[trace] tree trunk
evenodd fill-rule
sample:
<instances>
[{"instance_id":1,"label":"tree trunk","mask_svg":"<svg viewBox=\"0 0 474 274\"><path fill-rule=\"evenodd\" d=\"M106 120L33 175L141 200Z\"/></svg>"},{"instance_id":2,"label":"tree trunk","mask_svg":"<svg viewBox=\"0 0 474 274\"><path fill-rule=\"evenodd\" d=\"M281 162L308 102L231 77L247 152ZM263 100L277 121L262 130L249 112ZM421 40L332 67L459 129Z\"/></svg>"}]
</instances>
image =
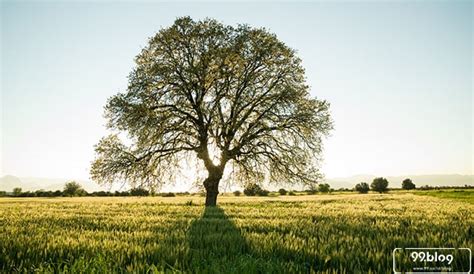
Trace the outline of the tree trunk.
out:
<instances>
[{"instance_id":1,"label":"tree trunk","mask_svg":"<svg viewBox=\"0 0 474 274\"><path fill-rule=\"evenodd\" d=\"M206 189L206 197L205 206L216 206L217 202L218 190L218 184L214 184L216 185L212 187Z\"/></svg>"},{"instance_id":2,"label":"tree trunk","mask_svg":"<svg viewBox=\"0 0 474 274\"><path fill-rule=\"evenodd\" d=\"M205 206L216 206L217 202L217 197L219 193L218 188L220 179L222 178L222 172L220 171L215 171L213 172L209 172L209 176L204 181L204 186L206 190L206 197Z\"/></svg>"}]
</instances>

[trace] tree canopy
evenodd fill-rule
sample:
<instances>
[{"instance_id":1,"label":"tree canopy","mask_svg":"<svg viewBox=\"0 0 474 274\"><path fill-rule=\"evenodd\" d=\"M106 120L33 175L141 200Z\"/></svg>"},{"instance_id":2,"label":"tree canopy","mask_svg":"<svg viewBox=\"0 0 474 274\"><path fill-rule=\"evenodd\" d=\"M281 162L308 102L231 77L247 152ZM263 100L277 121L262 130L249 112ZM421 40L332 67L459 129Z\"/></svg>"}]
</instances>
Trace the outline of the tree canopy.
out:
<instances>
[{"instance_id":1,"label":"tree canopy","mask_svg":"<svg viewBox=\"0 0 474 274\"><path fill-rule=\"evenodd\" d=\"M402 189L408 190L415 189L416 187L416 186L412 181L411 179L407 178L402 181Z\"/></svg>"},{"instance_id":2,"label":"tree canopy","mask_svg":"<svg viewBox=\"0 0 474 274\"><path fill-rule=\"evenodd\" d=\"M318 191L322 193L326 193L330 192L330 185L326 183L322 184L319 184L318 187Z\"/></svg>"},{"instance_id":3,"label":"tree canopy","mask_svg":"<svg viewBox=\"0 0 474 274\"><path fill-rule=\"evenodd\" d=\"M355 190L359 192L360 193L368 193L369 189L369 185L366 182L362 182L355 185Z\"/></svg>"},{"instance_id":4,"label":"tree canopy","mask_svg":"<svg viewBox=\"0 0 474 274\"><path fill-rule=\"evenodd\" d=\"M382 177L377 177L379 178L374 178L373 182L371 184L371 189L374 191L381 193L388 191L388 185L389 183L387 179Z\"/></svg>"},{"instance_id":5,"label":"tree canopy","mask_svg":"<svg viewBox=\"0 0 474 274\"><path fill-rule=\"evenodd\" d=\"M74 181L70 181L65 184L63 192L65 196L82 196L86 194L85 190L84 190L80 184Z\"/></svg>"},{"instance_id":6,"label":"tree canopy","mask_svg":"<svg viewBox=\"0 0 474 274\"><path fill-rule=\"evenodd\" d=\"M265 179L272 183L292 183L315 184L320 178L319 165L322 148L322 137L327 136L332 128L328 102L311 97L305 79L305 72L296 53L264 28L253 28L247 25L228 26L211 19L195 21L187 16L176 20L172 26L162 29L150 39L148 44L135 59L136 65L129 76L128 89L109 98L105 108L105 116L108 121L107 127L116 133L102 139L96 147L97 156L91 167L91 178L100 183L110 183L116 181L126 181L133 185L158 187L172 180L183 162L194 157L208 173L203 183L207 192L206 205L215 205L220 181L228 163L232 163L232 175L241 183ZM126 133L130 145L125 145L119 133Z\"/></svg>"}]
</instances>

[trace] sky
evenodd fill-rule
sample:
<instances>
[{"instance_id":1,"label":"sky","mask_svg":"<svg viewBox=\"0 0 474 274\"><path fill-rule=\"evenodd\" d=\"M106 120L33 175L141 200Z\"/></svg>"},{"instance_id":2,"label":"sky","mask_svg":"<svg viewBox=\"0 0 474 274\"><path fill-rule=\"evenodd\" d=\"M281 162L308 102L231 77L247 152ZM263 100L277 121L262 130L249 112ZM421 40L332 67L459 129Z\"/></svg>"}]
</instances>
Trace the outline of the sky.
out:
<instances>
[{"instance_id":1,"label":"sky","mask_svg":"<svg viewBox=\"0 0 474 274\"><path fill-rule=\"evenodd\" d=\"M322 172L329 178L366 174L383 176L414 174L473 174L473 52L473 3L469 1L302 2L298 3L207 3L93 2L17 2L1 1L1 64L0 123L1 153L0 176L8 174L23 177L69 178L88 180L90 164L94 157L94 146L106 133L103 109L108 97L126 89L127 76L134 66L133 59L147 43L148 38L164 27L170 26L178 16L189 16L195 19L210 17L231 25L246 23L255 27L266 27L282 41L295 50L302 59L312 96L329 101L336 128L324 142Z\"/></svg>"}]
</instances>

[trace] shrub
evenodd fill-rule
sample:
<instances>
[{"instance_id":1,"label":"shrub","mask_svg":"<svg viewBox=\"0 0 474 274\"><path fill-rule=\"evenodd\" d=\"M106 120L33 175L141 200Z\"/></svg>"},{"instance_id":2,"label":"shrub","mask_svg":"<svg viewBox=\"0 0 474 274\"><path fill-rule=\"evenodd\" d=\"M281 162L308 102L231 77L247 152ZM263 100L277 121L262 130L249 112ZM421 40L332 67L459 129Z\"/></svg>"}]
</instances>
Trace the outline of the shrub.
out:
<instances>
[{"instance_id":1,"label":"shrub","mask_svg":"<svg viewBox=\"0 0 474 274\"><path fill-rule=\"evenodd\" d=\"M360 182L362 183L356 184L355 189L357 191L360 193L368 193L369 189L369 185L365 182Z\"/></svg>"},{"instance_id":2,"label":"shrub","mask_svg":"<svg viewBox=\"0 0 474 274\"><path fill-rule=\"evenodd\" d=\"M290 191L288 194L288 195L293 196L295 196L296 195L294 191Z\"/></svg>"},{"instance_id":3,"label":"shrub","mask_svg":"<svg viewBox=\"0 0 474 274\"><path fill-rule=\"evenodd\" d=\"M38 197L53 197L53 193L54 194L52 191L38 190L36 191L35 192L35 196Z\"/></svg>"},{"instance_id":4,"label":"shrub","mask_svg":"<svg viewBox=\"0 0 474 274\"><path fill-rule=\"evenodd\" d=\"M260 189L261 190L257 192L257 195L260 196L268 196L269 192L268 190Z\"/></svg>"},{"instance_id":5,"label":"shrub","mask_svg":"<svg viewBox=\"0 0 474 274\"><path fill-rule=\"evenodd\" d=\"M20 197L35 197L35 193L34 192L26 191L27 192L22 192L17 196Z\"/></svg>"},{"instance_id":6,"label":"shrub","mask_svg":"<svg viewBox=\"0 0 474 274\"><path fill-rule=\"evenodd\" d=\"M416 187L414 183L413 183L411 179L408 178L402 181L402 189L408 190L415 189Z\"/></svg>"},{"instance_id":7,"label":"shrub","mask_svg":"<svg viewBox=\"0 0 474 274\"><path fill-rule=\"evenodd\" d=\"M248 184L244 189L244 194L247 196L257 196L255 195L262 196L268 196L269 192L269 191L262 189L259 185L255 183L250 183L252 184Z\"/></svg>"},{"instance_id":8,"label":"shrub","mask_svg":"<svg viewBox=\"0 0 474 274\"><path fill-rule=\"evenodd\" d=\"M238 191L235 191L233 192L234 196L240 196L241 194L241 192L237 190Z\"/></svg>"},{"instance_id":9,"label":"shrub","mask_svg":"<svg viewBox=\"0 0 474 274\"><path fill-rule=\"evenodd\" d=\"M286 190L282 188L278 190L279 194L282 195L286 195L287 194L287 190Z\"/></svg>"},{"instance_id":10,"label":"shrub","mask_svg":"<svg viewBox=\"0 0 474 274\"><path fill-rule=\"evenodd\" d=\"M169 193L162 193L161 196L164 197L175 197L176 196L175 193L171 192L167 192Z\"/></svg>"},{"instance_id":11,"label":"shrub","mask_svg":"<svg viewBox=\"0 0 474 274\"><path fill-rule=\"evenodd\" d=\"M97 196L102 197L111 196L113 195L109 192L103 191L97 191L99 192L94 192L90 194L93 196Z\"/></svg>"},{"instance_id":12,"label":"shrub","mask_svg":"<svg viewBox=\"0 0 474 274\"><path fill-rule=\"evenodd\" d=\"M141 187L137 187L139 188L132 188L130 191L130 195L133 196L147 196L151 193L149 191Z\"/></svg>"},{"instance_id":13,"label":"shrub","mask_svg":"<svg viewBox=\"0 0 474 274\"><path fill-rule=\"evenodd\" d=\"M244 191L243 191L246 196L256 196L257 194L261 189L262 188L258 185L254 183L250 183L252 184L248 184L244 189Z\"/></svg>"},{"instance_id":14,"label":"shrub","mask_svg":"<svg viewBox=\"0 0 474 274\"><path fill-rule=\"evenodd\" d=\"M371 189L380 193L382 193L388 191L388 185L389 183L387 179L382 177L380 177L374 179L371 185Z\"/></svg>"},{"instance_id":15,"label":"shrub","mask_svg":"<svg viewBox=\"0 0 474 274\"><path fill-rule=\"evenodd\" d=\"M327 193L330 192L330 185L328 184L319 184L318 188L319 192L323 193Z\"/></svg>"}]
</instances>

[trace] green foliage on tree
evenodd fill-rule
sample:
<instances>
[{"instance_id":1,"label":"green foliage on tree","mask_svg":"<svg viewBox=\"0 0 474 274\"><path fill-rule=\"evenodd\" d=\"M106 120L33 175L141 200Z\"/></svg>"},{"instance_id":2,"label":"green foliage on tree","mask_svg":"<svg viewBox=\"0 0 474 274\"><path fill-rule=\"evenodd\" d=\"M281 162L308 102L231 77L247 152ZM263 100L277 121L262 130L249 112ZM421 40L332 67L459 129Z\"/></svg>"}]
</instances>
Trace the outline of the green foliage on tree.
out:
<instances>
[{"instance_id":1,"label":"green foliage on tree","mask_svg":"<svg viewBox=\"0 0 474 274\"><path fill-rule=\"evenodd\" d=\"M382 177L380 177L374 179L371 185L371 189L374 191L381 193L388 191L388 185L389 183L387 179Z\"/></svg>"},{"instance_id":2,"label":"green foliage on tree","mask_svg":"<svg viewBox=\"0 0 474 274\"><path fill-rule=\"evenodd\" d=\"M369 189L369 185L366 182L362 182L355 185L355 190L359 192L360 193L368 193Z\"/></svg>"},{"instance_id":3,"label":"green foliage on tree","mask_svg":"<svg viewBox=\"0 0 474 274\"><path fill-rule=\"evenodd\" d=\"M287 190L286 190L282 188L278 190L279 194L282 195L287 195Z\"/></svg>"},{"instance_id":4,"label":"green foliage on tree","mask_svg":"<svg viewBox=\"0 0 474 274\"><path fill-rule=\"evenodd\" d=\"M408 190L415 189L416 187L416 186L412 181L412 180L408 178L402 181L402 189Z\"/></svg>"},{"instance_id":5,"label":"green foliage on tree","mask_svg":"<svg viewBox=\"0 0 474 274\"><path fill-rule=\"evenodd\" d=\"M196 160L209 175L202 181L206 191L206 206L215 206L221 180L227 165L233 168L232 177L243 184L266 177L270 183L293 183L314 184L320 179L319 164L323 138L332 128L328 102L311 97L301 62L296 53L264 28L253 28L247 25L228 26L211 19L195 21L188 17L177 18L172 26L161 30L149 40L148 44L135 59L136 65L129 77L129 85L127 90L109 98L105 110L108 128L120 132L126 133L132 144L127 147L117 135L105 136L96 146L97 156L91 167L92 179L102 184L125 180L133 186L160 186L172 180L182 166L183 162Z\"/></svg>"},{"instance_id":6,"label":"green foliage on tree","mask_svg":"<svg viewBox=\"0 0 474 274\"><path fill-rule=\"evenodd\" d=\"M324 184L319 184L318 187L318 191L322 193L326 193L330 192L330 185L326 183Z\"/></svg>"},{"instance_id":7,"label":"green foliage on tree","mask_svg":"<svg viewBox=\"0 0 474 274\"><path fill-rule=\"evenodd\" d=\"M260 187L258 184L254 183L249 183L244 189L244 194L247 196L268 196L269 193L270 192Z\"/></svg>"},{"instance_id":8,"label":"green foliage on tree","mask_svg":"<svg viewBox=\"0 0 474 274\"><path fill-rule=\"evenodd\" d=\"M13 188L13 196L18 197L16 196L20 196L22 192L22 188L16 187L17 188Z\"/></svg>"},{"instance_id":9,"label":"green foliage on tree","mask_svg":"<svg viewBox=\"0 0 474 274\"><path fill-rule=\"evenodd\" d=\"M150 195L150 192L147 190L143 188L137 187L139 188L132 188L130 191L131 196L146 196Z\"/></svg>"},{"instance_id":10,"label":"green foliage on tree","mask_svg":"<svg viewBox=\"0 0 474 274\"><path fill-rule=\"evenodd\" d=\"M66 196L71 196L69 197L76 196L82 196L86 195L86 193L80 184L74 181L69 181L71 182L67 182L64 187L63 194Z\"/></svg>"}]
</instances>

